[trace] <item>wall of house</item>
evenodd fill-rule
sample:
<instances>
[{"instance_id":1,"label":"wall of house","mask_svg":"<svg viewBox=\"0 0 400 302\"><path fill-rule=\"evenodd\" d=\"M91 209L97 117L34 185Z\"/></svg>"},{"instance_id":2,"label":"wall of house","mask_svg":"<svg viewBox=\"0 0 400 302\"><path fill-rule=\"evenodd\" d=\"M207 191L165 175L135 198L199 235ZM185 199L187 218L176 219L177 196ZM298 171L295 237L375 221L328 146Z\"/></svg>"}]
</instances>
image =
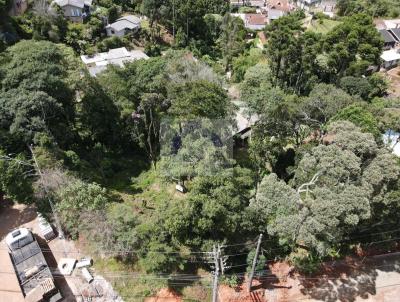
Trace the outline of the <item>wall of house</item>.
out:
<instances>
[{"instance_id":1,"label":"wall of house","mask_svg":"<svg viewBox=\"0 0 400 302\"><path fill-rule=\"evenodd\" d=\"M265 25L253 25L247 24L246 27L247 28L251 30L256 30L254 31L263 30L265 27Z\"/></svg>"},{"instance_id":2,"label":"wall of house","mask_svg":"<svg viewBox=\"0 0 400 302\"><path fill-rule=\"evenodd\" d=\"M388 61L383 63L383 67L386 69L390 69L395 67L399 65L400 61L400 60L395 60L391 61Z\"/></svg>"},{"instance_id":3,"label":"wall of house","mask_svg":"<svg viewBox=\"0 0 400 302\"><path fill-rule=\"evenodd\" d=\"M107 36L112 36L123 37L125 34L125 29L118 31L116 31L109 27L106 28Z\"/></svg>"},{"instance_id":4,"label":"wall of house","mask_svg":"<svg viewBox=\"0 0 400 302\"><path fill-rule=\"evenodd\" d=\"M82 13L83 15L83 9L81 8L69 5L67 5L62 8L64 12L64 16L74 22L82 22L83 20Z\"/></svg>"},{"instance_id":5,"label":"wall of house","mask_svg":"<svg viewBox=\"0 0 400 302\"><path fill-rule=\"evenodd\" d=\"M268 17L269 21L275 20L287 14L286 12L280 10L274 9L269 8L268 11Z\"/></svg>"}]
</instances>

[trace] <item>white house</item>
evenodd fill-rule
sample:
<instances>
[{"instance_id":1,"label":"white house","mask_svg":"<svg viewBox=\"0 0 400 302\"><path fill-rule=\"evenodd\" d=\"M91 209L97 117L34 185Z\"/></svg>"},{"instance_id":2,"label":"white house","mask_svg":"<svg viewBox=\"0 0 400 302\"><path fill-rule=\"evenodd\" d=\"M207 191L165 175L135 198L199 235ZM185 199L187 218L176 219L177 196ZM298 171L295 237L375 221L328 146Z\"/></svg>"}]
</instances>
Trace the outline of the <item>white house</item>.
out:
<instances>
[{"instance_id":1,"label":"white house","mask_svg":"<svg viewBox=\"0 0 400 302\"><path fill-rule=\"evenodd\" d=\"M259 30L263 30L268 23L268 17L262 14L245 14L244 23L245 23L245 27L249 29L258 31Z\"/></svg>"},{"instance_id":2,"label":"white house","mask_svg":"<svg viewBox=\"0 0 400 302\"><path fill-rule=\"evenodd\" d=\"M129 33L130 32L134 32L140 29L141 25L141 21L140 18L133 15L127 15L129 16L125 16L118 19L113 23L107 25L106 27L106 31L108 36L116 36L121 37Z\"/></svg>"},{"instance_id":3,"label":"white house","mask_svg":"<svg viewBox=\"0 0 400 302\"><path fill-rule=\"evenodd\" d=\"M382 63L382 67L386 69L388 69L396 67L400 62L400 50L398 49L389 49L391 50L383 51L383 52L381 56Z\"/></svg>"},{"instance_id":4,"label":"white house","mask_svg":"<svg viewBox=\"0 0 400 302\"><path fill-rule=\"evenodd\" d=\"M90 12L90 8L92 5L92 0L54 0L53 4L54 3L61 7L64 13L64 16L74 22L82 22L84 17L86 17Z\"/></svg>"},{"instance_id":5,"label":"white house","mask_svg":"<svg viewBox=\"0 0 400 302\"><path fill-rule=\"evenodd\" d=\"M100 53L93 55L82 55L81 58L83 62L87 67L89 72L92 76L95 76L105 70L106 70L108 65L111 64L123 67L125 63L130 62L141 59L148 59L148 57L143 51L139 50L135 50L129 51L124 47L121 48L111 49L108 52Z\"/></svg>"},{"instance_id":6,"label":"white house","mask_svg":"<svg viewBox=\"0 0 400 302\"><path fill-rule=\"evenodd\" d=\"M288 14L293 8L291 4L290 4L288 0L268 0L267 3L267 8L268 22L270 22Z\"/></svg>"}]
</instances>

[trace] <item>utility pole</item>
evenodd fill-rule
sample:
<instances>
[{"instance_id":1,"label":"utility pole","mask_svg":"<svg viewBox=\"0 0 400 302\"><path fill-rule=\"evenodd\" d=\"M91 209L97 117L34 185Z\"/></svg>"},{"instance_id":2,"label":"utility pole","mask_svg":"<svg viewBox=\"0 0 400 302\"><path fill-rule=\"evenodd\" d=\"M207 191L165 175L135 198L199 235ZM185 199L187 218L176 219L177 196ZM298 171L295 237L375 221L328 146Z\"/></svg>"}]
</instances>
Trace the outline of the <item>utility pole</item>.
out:
<instances>
[{"instance_id":1,"label":"utility pole","mask_svg":"<svg viewBox=\"0 0 400 302\"><path fill-rule=\"evenodd\" d=\"M218 280L220 268L220 259L219 261L220 255L220 247L219 245L217 250L214 244L213 250L214 262L214 274L213 285L212 302L217 302L218 300Z\"/></svg>"},{"instance_id":2,"label":"utility pole","mask_svg":"<svg viewBox=\"0 0 400 302\"><path fill-rule=\"evenodd\" d=\"M173 33L174 43L175 41L175 0L173 0Z\"/></svg>"},{"instance_id":3,"label":"utility pole","mask_svg":"<svg viewBox=\"0 0 400 302\"><path fill-rule=\"evenodd\" d=\"M248 291L251 292L252 285L252 281L254 277L255 270L257 263L260 250L260 248L262 240L262 234L260 234L258 239L256 251L253 261L252 268L249 278Z\"/></svg>"}]
</instances>

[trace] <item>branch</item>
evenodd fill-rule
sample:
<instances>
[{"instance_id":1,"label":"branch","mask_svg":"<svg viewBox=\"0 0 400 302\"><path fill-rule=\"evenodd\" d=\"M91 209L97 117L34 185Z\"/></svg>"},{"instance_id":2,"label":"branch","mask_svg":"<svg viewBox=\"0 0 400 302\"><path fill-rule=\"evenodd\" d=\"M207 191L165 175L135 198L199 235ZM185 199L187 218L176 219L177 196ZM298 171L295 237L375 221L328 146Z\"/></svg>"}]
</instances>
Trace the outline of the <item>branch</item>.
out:
<instances>
[{"instance_id":1,"label":"branch","mask_svg":"<svg viewBox=\"0 0 400 302\"><path fill-rule=\"evenodd\" d=\"M318 171L312 178L309 182L303 184L297 189L297 193L299 194L303 192L309 192L309 187L316 184L314 183L318 182L317 181L319 177L322 173L321 171Z\"/></svg>"}]
</instances>

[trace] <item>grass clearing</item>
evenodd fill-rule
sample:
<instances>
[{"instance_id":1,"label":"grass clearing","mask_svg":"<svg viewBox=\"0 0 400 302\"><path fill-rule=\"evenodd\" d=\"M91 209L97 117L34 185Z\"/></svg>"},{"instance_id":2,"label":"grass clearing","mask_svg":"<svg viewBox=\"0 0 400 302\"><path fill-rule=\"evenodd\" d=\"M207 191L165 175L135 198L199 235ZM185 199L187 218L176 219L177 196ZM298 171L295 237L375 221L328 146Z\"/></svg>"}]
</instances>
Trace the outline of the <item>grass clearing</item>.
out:
<instances>
[{"instance_id":1,"label":"grass clearing","mask_svg":"<svg viewBox=\"0 0 400 302\"><path fill-rule=\"evenodd\" d=\"M332 30L335 27L340 24L341 24L341 21L332 20L328 19L325 19L321 20L312 20L307 23L309 24L305 24L308 30L318 33L323 34L325 34Z\"/></svg>"}]
</instances>

